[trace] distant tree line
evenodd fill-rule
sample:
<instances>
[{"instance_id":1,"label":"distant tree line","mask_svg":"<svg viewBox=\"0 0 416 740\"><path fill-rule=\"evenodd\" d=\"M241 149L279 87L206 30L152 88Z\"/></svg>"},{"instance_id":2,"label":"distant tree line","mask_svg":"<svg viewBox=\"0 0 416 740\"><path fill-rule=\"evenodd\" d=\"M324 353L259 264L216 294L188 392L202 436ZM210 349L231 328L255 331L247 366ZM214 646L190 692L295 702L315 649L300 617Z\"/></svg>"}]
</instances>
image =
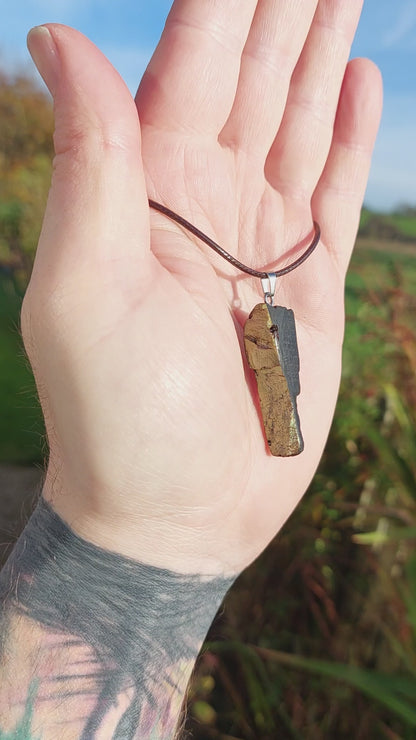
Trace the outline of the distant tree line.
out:
<instances>
[{"instance_id":1,"label":"distant tree line","mask_svg":"<svg viewBox=\"0 0 416 740\"><path fill-rule=\"evenodd\" d=\"M0 271L11 276L20 292L26 283L31 269L50 183L53 153L53 115L51 101L28 76L20 75L11 77L0 71Z\"/></svg>"},{"instance_id":2,"label":"distant tree line","mask_svg":"<svg viewBox=\"0 0 416 740\"><path fill-rule=\"evenodd\" d=\"M416 206L403 204L390 213L386 213L374 212L367 208L363 208L361 219L359 236L387 241L416 242Z\"/></svg>"}]
</instances>

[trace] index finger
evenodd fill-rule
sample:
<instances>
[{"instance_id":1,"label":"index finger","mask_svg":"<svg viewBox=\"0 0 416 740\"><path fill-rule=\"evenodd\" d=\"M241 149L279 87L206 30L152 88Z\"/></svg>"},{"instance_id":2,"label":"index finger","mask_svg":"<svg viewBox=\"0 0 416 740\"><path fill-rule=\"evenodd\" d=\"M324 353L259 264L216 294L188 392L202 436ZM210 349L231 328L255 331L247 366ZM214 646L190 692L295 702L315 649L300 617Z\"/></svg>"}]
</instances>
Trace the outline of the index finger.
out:
<instances>
[{"instance_id":1,"label":"index finger","mask_svg":"<svg viewBox=\"0 0 416 740\"><path fill-rule=\"evenodd\" d=\"M258 0L212 0L206 3L199 0L176 0L170 12L160 41L140 84L136 97L142 125L148 124L165 129L182 130L187 133L218 136L228 117L234 100L240 69L241 56L250 28Z\"/></svg>"}]
</instances>

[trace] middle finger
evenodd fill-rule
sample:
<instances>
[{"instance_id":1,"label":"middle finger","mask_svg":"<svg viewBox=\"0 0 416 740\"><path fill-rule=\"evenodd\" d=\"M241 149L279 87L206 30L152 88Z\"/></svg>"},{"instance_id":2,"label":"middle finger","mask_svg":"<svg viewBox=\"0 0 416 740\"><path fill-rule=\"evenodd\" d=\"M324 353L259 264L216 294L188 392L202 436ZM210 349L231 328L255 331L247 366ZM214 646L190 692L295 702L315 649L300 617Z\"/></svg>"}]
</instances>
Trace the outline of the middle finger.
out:
<instances>
[{"instance_id":1,"label":"middle finger","mask_svg":"<svg viewBox=\"0 0 416 740\"><path fill-rule=\"evenodd\" d=\"M266 176L272 185L285 197L298 202L308 202L324 168L332 140L334 123L342 84L352 42L361 12L362 0L349 0L345 2L338 0L320 0L306 42L292 78L284 116L266 163Z\"/></svg>"},{"instance_id":2,"label":"middle finger","mask_svg":"<svg viewBox=\"0 0 416 740\"><path fill-rule=\"evenodd\" d=\"M231 113L220 135L221 144L253 154L264 161L274 139L284 111L291 77L308 33L316 8L317 0L259 0L242 56L238 85Z\"/></svg>"}]
</instances>

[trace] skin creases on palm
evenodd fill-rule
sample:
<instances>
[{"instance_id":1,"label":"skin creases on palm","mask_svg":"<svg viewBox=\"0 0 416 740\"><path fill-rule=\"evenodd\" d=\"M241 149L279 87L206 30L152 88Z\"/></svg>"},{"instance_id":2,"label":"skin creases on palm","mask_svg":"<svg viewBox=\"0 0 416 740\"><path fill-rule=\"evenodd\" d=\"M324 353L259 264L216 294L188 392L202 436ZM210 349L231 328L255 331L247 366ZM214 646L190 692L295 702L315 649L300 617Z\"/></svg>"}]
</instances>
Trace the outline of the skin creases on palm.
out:
<instances>
[{"instance_id":1,"label":"skin creases on palm","mask_svg":"<svg viewBox=\"0 0 416 740\"><path fill-rule=\"evenodd\" d=\"M344 5L312 0L301 3L200 3L184 0L175 2L162 37L135 98L142 132L140 149L137 114L128 91L107 61L89 41L69 28L50 26L62 62L60 80L48 78L45 64L40 68L55 98L57 159L54 179L25 309L24 336L43 400L51 450L45 495L80 534L134 557L181 570L238 572L266 546L304 493L321 456L333 414L340 378L343 325L343 282L357 227L381 105L379 74L370 61L347 59L362 5L358 0ZM305 265L278 281L275 303L293 309L297 323L301 392L297 402L306 449L297 458L281 459L270 456L263 431L254 377L244 358L242 335L246 316L262 298L260 282L238 272L207 247L196 242L160 214L150 213L150 244L148 196L166 205L207 233L241 261L259 269L273 269L295 244L310 238L313 218L321 225L322 241ZM34 335L39 352L29 351Z\"/></svg>"}]
</instances>

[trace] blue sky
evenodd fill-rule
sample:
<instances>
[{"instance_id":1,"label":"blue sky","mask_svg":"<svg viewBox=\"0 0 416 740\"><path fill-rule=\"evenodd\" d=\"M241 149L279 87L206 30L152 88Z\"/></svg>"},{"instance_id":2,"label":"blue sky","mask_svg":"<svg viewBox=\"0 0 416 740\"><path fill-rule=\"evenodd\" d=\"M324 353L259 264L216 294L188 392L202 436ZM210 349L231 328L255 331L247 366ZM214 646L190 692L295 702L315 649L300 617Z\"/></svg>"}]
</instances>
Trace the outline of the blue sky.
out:
<instances>
[{"instance_id":1,"label":"blue sky","mask_svg":"<svg viewBox=\"0 0 416 740\"><path fill-rule=\"evenodd\" d=\"M379 66L384 77L385 98L382 124L376 147L366 201L372 207L381 210L390 209L401 203L416 204L416 0L365 0L363 13L351 56L370 56ZM133 92L157 42L170 6L171 0L43 0L0 0L3 21L0 27L0 64L12 69L17 66L31 68L25 42L27 32L31 26L50 21L65 23L81 30L99 46L122 75Z\"/></svg>"}]
</instances>

